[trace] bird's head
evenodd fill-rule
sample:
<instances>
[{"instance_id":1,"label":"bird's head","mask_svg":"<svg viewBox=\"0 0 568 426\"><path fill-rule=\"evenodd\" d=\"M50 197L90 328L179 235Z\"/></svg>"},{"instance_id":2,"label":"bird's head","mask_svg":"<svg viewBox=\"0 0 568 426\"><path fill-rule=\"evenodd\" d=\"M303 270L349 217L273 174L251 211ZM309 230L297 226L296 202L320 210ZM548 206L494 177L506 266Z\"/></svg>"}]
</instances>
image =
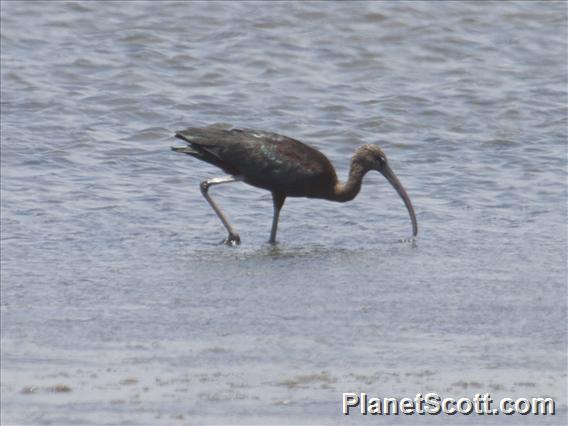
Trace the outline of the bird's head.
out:
<instances>
[{"instance_id":1,"label":"bird's head","mask_svg":"<svg viewBox=\"0 0 568 426\"><path fill-rule=\"evenodd\" d=\"M380 172L386 167L388 167L388 163L387 158L385 154L382 149L375 145L367 144L358 148L353 158L353 162L359 165L367 171L370 170L376 170Z\"/></svg>"},{"instance_id":2,"label":"bird's head","mask_svg":"<svg viewBox=\"0 0 568 426\"><path fill-rule=\"evenodd\" d=\"M418 231L415 213L409 197L404 188L390 167L386 156L382 149L375 145L367 144L359 147L353 158L353 165L356 165L362 168L364 173L370 170L375 170L381 173L392 185L403 200L411 218L413 230L413 235L416 236Z\"/></svg>"}]
</instances>

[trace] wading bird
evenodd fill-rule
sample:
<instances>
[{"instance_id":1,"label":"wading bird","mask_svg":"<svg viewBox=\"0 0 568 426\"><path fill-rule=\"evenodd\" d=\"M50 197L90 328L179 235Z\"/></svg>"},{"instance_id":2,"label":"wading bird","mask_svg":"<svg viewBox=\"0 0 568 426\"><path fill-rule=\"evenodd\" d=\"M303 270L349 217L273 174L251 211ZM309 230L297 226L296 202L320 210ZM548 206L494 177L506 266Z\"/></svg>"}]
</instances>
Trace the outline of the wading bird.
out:
<instances>
[{"instance_id":1,"label":"wading bird","mask_svg":"<svg viewBox=\"0 0 568 426\"><path fill-rule=\"evenodd\" d=\"M229 234L224 242L229 245L240 245L240 238L208 191L210 186L238 181L243 181L253 186L265 189L272 193L274 208L272 225L269 242L275 244L279 215L286 197L301 197L325 199L330 201L345 202L354 199L360 190L363 177L369 170L377 170L390 182L403 200L410 215L414 236L417 236L417 222L411 201L401 183L389 166L386 156L378 146L369 144L359 147L353 156L347 182L340 183L330 161L319 151L294 139L274 133L249 129L225 129L214 125L206 128L190 128L176 132L175 136L187 142L188 146L171 148L175 151L187 154L221 168L228 176L209 179L200 183L201 192L222 222Z\"/></svg>"}]
</instances>

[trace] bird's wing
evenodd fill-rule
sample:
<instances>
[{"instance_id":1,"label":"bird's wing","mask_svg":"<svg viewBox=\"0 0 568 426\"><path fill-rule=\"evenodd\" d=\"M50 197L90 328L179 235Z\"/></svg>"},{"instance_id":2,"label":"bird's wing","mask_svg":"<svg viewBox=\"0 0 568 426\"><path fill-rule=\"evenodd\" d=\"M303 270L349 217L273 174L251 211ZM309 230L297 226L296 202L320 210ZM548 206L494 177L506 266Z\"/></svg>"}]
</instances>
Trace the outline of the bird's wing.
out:
<instances>
[{"instance_id":1,"label":"bird's wing","mask_svg":"<svg viewBox=\"0 0 568 426\"><path fill-rule=\"evenodd\" d=\"M308 196L313 191L317 191L316 187L327 186L337 179L333 167L327 158L319 151L292 138L274 133L245 129L233 129L233 140L240 140L234 147L228 148L226 152L220 153L223 157L230 154L230 160L240 171L247 181L253 185L291 195Z\"/></svg>"},{"instance_id":2,"label":"bird's wing","mask_svg":"<svg viewBox=\"0 0 568 426\"><path fill-rule=\"evenodd\" d=\"M257 186L271 190L278 190L291 194L296 193L302 195L308 193L311 187L320 185L336 180L335 172L329 160L319 151L294 139L279 134L251 129L190 128L176 133L177 137L190 143L191 147L203 153L201 159L215 165L232 174L242 175L245 181Z\"/></svg>"}]
</instances>

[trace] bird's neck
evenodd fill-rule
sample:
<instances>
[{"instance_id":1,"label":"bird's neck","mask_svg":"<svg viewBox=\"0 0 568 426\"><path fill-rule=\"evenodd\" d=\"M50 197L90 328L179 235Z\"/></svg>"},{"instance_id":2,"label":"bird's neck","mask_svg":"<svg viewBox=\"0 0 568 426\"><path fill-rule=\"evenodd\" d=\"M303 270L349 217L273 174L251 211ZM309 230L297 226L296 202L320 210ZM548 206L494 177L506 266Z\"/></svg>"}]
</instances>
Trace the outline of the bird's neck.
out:
<instances>
[{"instance_id":1,"label":"bird's neck","mask_svg":"<svg viewBox=\"0 0 568 426\"><path fill-rule=\"evenodd\" d=\"M360 191L363 177L364 177L368 170L364 168L359 164L353 163L350 170L349 174L348 179L345 183L338 182L335 188L333 196L334 201L342 202L346 202L354 199Z\"/></svg>"}]
</instances>

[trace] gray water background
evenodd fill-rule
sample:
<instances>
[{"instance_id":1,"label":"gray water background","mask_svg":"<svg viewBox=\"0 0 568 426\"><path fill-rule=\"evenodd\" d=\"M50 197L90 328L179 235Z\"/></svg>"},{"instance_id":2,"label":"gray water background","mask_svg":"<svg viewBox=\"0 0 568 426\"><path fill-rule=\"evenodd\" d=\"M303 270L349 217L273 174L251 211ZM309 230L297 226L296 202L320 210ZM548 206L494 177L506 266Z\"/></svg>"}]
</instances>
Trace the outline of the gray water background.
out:
<instances>
[{"instance_id":1,"label":"gray water background","mask_svg":"<svg viewBox=\"0 0 568 426\"><path fill-rule=\"evenodd\" d=\"M406 424L566 424L567 151L567 20L564 2L383 2L307 3L1 2L1 240L2 424L233 424L237 423ZM226 233L199 192L199 181L224 174L206 163L170 151L175 130L218 122L279 132L299 139L324 151L344 179L354 149L365 142L381 145L418 211L419 235L414 243L405 242L412 228L403 203L381 175L370 172L357 199L345 204L288 198L281 217L278 246L267 245L273 206L267 192L239 183L211 190L241 234L243 244L236 249L219 245ZM419 392L459 398L489 391L494 398L548 396L557 399L557 416L424 416L370 417L341 415L341 392L363 392L382 397L413 397Z\"/></svg>"}]
</instances>

